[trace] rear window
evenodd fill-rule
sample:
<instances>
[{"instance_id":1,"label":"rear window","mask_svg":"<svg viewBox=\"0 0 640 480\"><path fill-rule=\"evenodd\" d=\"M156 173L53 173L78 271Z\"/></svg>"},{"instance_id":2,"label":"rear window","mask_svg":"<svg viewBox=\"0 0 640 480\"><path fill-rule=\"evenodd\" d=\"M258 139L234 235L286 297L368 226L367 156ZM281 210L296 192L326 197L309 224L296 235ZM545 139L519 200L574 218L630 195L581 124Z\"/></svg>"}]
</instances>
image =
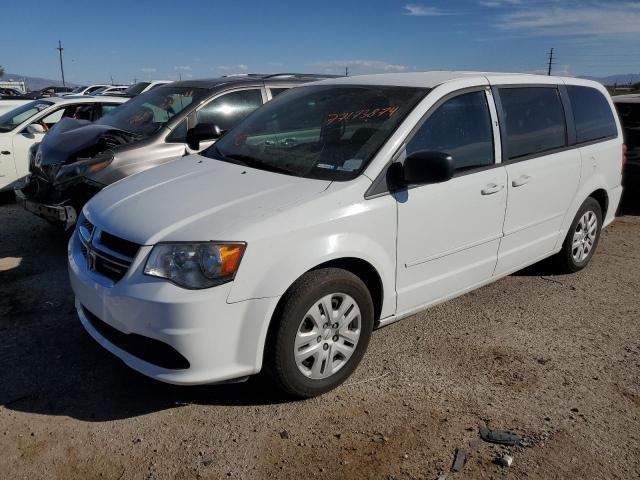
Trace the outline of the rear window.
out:
<instances>
[{"instance_id":1,"label":"rear window","mask_svg":"<svg viewBox=\"0 0 640 480\"><path fill-rule=\"evenodd\" d=\"M274 98L280 94L283 93L289 89L287 88L271 88L268 90L270 90L272 97L273 98Z\"/></svg>"},{"instance_id":2,"label":"rear window","mask_svg":"<svg viewBox=\"0 0 640 480\"><path fill-rule=\"evenodd\" d=\"M517 88L500 88L500 97L505 118L504 125L503 139L506 148L507 158L511 160L548 151L566 146L566 127L564 111L558 89L554 87L519 87Z\"/></svg>"},{"instance_id":3,"label":"rear window","mask_svg":"<svg viewBox=\"0 0 640 480\"><path fill-rule=\"evenodd\" d=\"M593 88L580 86L567 86L567 89L575 122L577 142L580 143L615 137L617 136L617 129L612 110L607 100L602 93Z\"/></svg>"}]
</instances>

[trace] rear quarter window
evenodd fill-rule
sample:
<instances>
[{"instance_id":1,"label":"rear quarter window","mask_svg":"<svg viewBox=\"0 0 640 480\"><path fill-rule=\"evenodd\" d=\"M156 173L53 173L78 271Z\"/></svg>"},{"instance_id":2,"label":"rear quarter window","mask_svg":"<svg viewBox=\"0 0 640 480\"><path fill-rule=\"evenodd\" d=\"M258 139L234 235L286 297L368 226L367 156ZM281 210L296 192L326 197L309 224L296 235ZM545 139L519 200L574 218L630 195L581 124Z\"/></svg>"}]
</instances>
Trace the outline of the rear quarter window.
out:
<instances>
[{"instance_id":1,"label":"rear quarter window","mask_svg":"<svg viewBox=\"0 0 640 480\"><path fill-rule=\"evenodd\" d=\"M613 113L609 103L603 94L595 88L579 86L567 86L567 89L573 113L576 130L576 139L578 143L581 143L616 137L618 132Z\"/></svg>"}]
</instances>

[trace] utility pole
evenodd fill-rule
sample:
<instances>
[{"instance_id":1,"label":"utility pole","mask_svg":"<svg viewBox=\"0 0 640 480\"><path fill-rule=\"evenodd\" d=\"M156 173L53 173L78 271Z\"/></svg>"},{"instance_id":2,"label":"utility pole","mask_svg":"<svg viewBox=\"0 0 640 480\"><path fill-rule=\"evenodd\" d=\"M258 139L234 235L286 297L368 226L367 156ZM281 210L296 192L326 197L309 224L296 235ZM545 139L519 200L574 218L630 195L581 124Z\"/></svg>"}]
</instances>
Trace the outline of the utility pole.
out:
<instances>
[{"instance_id":1,"label":"utility pole","mask_svg":"<svg viewBox=\"0 0 640 480\"><path fill-rule=\"evenodd\" d=\"M553 61L554 48L551 48L549 53L548 68L548 76L551 76Z\"/></svg>"},{"instance_id":2,"label":"utility pole","mask_svg":"<svg viewBox=\"0 0 640 480\"><path fill-rule=\"evenodd\" d=\"M345 68L345 76L347 76L348 78L349 74L349 68L347 65Z\"/></svg>"},{"instance_id":3,"label":"utility pole","mask_svg":"<svg viewBox=\"0 0 640 480\"><path fill-rule=\"evenodd\" d=\"M64 74L63 63L63 51L64 49L61 44L61 42L59 39L59 44L57 48L55 48L59 51L59 55L61 72L63 86L66 86Z\"/></svg>"},{"instance_id":4,"label":"utility pole","mask_svg":"<svg viewBox=\"0 0 640 480\"><path fill-rule=\"evenodd\" d=\"M112 75L110 75L111 85L114 85L114 80Z\"/></svg>"}]
</instances>

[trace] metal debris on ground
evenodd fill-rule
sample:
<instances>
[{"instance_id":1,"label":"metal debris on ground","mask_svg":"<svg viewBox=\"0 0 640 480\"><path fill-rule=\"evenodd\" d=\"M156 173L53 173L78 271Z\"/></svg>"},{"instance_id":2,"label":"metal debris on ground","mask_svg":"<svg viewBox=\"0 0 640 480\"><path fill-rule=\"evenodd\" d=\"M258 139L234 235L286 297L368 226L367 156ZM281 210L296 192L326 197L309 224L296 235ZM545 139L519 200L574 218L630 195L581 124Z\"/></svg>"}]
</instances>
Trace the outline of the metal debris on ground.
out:
<instances>
[{"instance_id":1,"label":"metal debris on ground","mask_svg":"<svg viewBox=\"0 0 640 480\"><path fill-rule=\"evenodd\" d=\"M375 443L384 443L389 439L381 433L374 433L372 440Z\"/></svg>"},{"instance_id":2,"label":"metal debris on ground","mask_svg":"<svg viewBox=\"0 0 640 480\"><path fill-rule=\"evenodd\" d=\"M507 468L511 466L513 462L513 457L507 454L504 454L496 458L495 462L499 465Z\"/></svg>"},{"instance_id":3,"label":"metal debris on ground","mask_svg":"<svg viewBox=\"0 0 640 480\"><path fill-rule=\"evenodd\" d=\"M457 448L454 457L454 461L452 465L451 470L455 472L460 472L463 468L467 460L467 454L463 449Z\"/></svg>"},{"instance_id":4,"label":"metal debris on ground","mask_svg":"<svg viewBox=\"0 0 640 480\"><path fill-rule=\"evenodd\" d=\"M490 443L494 443L504 445L512 446L519 445L522 439L520 436L512 432L503 430L497 430L486 428L480 428L480 437L485 441Z\"/></svg>"}]
</instances>

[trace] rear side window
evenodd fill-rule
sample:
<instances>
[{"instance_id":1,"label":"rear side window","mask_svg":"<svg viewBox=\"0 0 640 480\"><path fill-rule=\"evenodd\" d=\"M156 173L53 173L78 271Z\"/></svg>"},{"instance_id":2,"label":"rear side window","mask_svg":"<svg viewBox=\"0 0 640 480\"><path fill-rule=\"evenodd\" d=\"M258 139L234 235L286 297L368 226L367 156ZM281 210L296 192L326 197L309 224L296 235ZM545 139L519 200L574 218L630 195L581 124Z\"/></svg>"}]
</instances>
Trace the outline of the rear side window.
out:
<instances>
[{"instance_id":1,"label":"rear side window","mask_svg":"<svg viewBox=\"0 0 640 480\"><path fill-rule=\"evenodd\" d=\"M494 156L493 137L491 119L486 99L485 93L480 91L460 95L445 102L431 114L408 143L406 150L408 155L417 151L436 151L448 153L452 156L455 170L463 170L490 165L494 164Z\"/></svg>"},{"instance_id":2,"label":"rear side window","mask_svg":"<svg viewBox=\"0 0 640 480\"><path fill-rule=\"evenodd\" d=\"M269 88L270 92L271 92L272 98L274 98L280 94L288 90L288 88Z\"/></svg>"},{"instance_id":3,"label":"rear side window","mask_svg":"<svg viewBox=\"0 0 640 480\"><path fill-rule=\"evenodd\" d=\"M579 143L614 137L617 137L617 129L612 111L608 102L601 92L593 88L578 86L567 86L567 89L575 121L577 142Z\"/></svg>"},{"instance_id":4,"label":"rear side window","mask_svg":"<svg viewBox=\"0 0 640 480\"><path fill-rule=\"evenodd\" d=\"M106 114L110 112L119 106L119 104L112 104L100 103L98 104L97 105L97 115L95 119L94 120L101 117Z\"/></svg>"},{"instance_id":5,"label":"rear side window","mask_svg":"<svg viewBox=\"0 0 640 480\"><path fill-rule=\"evenodd\" d=\"M517 88L500 88L500 98L504 115L503 124L503 141L506 148L507 158L511 160L548 151L566 146L566 124L561 100L557 87L519 87Z\"/></svg>"},{"instance_id":6,"label":"rear side window","mask_svg":"<svg viewBox=\"0 0 640 480\"><path fill-rule=\"evenodd\" d=\"M197 112L197 122L216 125L222 130L228 130L232 128L248 115L262 105L262 97L260 89L250 89L229 93L216 98Z\"/></svg>"}]
</instances>

